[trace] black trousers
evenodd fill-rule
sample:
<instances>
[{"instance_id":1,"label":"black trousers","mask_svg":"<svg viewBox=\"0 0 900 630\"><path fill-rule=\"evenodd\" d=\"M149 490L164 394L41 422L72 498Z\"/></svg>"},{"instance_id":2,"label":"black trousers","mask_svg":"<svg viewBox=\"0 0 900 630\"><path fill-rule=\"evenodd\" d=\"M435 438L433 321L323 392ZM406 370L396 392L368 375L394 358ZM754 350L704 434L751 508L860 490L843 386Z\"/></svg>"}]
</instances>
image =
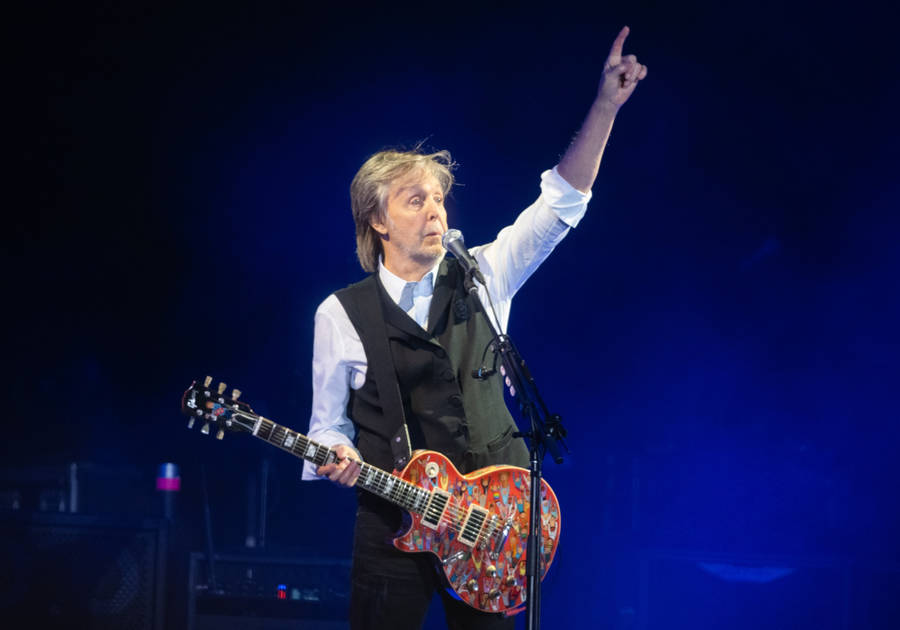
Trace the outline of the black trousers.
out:
<instances>
[{"instance_id":1,"label":"black trousers","mask_svg":"<svg viewBox=\"0 0 900 630\"><path fill-rule=\"evenodd\" d=\"M456 599L447 592L435 565L435 557L428 553L406 553L398 550L389 542L402 523L401 511L375 498L373 502L361 502L356 519L351 577L350 626L352 630L417 630L421 628L435 591L439 593L443 603L448 630L513 630L514 619L501 614L485 613L477 610Z\"/></svg>"}]
</instances>

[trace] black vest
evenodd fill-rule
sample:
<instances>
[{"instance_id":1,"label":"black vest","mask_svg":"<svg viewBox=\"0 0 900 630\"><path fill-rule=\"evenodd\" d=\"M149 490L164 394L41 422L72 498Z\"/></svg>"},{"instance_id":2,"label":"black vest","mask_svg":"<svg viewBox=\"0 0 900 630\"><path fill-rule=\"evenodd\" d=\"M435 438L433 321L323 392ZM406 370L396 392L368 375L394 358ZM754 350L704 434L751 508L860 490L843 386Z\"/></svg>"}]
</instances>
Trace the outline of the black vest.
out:
<instances>
[{"instance_id":1,"label":"black vest","mask_svg":"<svg viewBox=\"0 0 900 630\"><path fill-rule=\"evenodd\" d=\"M376 360L393 362L413 449L425 448L443 453L464 473L493 464L509 464L528 467L528 454L523 439L511 437L516 428L503 399L503 386L499 372L483 381L472 378L472 371L493 360L491 351L484 352L491 340L490 330L474 298L466 293L463 285L464 275L455 259L445 259L439 267L429 314L429 328L426 332L392 300L375 274L335 293L360 336L369 365L364 385L359 390L351 390L347 411L357 428L357 447L365 461L386 470L392 470L393 459L389 441L401 426L400 418L387 418L383 412L372 363ZM384 318L390 357L379 356L372 341L374 334L384 334L384 328L370 324L379 315Z\"/></svg>"}]
</instances>

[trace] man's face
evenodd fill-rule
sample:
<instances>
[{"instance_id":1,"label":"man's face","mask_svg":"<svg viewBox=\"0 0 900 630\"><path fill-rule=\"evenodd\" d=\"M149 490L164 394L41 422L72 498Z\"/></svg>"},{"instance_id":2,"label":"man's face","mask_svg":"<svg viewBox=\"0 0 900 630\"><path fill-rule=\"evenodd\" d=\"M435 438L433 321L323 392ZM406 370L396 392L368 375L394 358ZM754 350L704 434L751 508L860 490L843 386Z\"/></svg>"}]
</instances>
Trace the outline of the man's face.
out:
<instances>
[{"instance_id":1,"label":"man's face","mask_svg":"<svg viewBox=\"0 0 900 630\"><path fill-rule=\"evenodd\" d=\"M388 191L384 222L377 218L372 221L373 228L383 236L384 256L385 265L395 273L414 268L431 268L444 253L441 241L442 234L448 229L442 188L438 179L426 171L416 170L392 182Z\"/></svg>"}]
</instances>

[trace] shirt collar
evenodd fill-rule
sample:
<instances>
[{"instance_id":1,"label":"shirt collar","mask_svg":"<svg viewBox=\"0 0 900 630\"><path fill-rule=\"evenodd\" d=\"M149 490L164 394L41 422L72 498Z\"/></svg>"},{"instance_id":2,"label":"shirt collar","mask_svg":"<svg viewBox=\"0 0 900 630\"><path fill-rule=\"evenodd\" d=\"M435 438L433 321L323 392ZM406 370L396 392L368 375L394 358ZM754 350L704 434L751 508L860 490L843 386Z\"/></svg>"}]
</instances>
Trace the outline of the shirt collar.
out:
<instances>
[{"instance_id":1,"label":"shirt collar","mask_svg":"<svg viewBox=\"0 0 900 630\"><path fill-rule=\"evenodd\" d=\"M395 303L399 302L403 290L407 282L390 271L384 266L382 257L379 255L379 266L378 271L380 280L388 294ZM439 267L444 257L441 257L430 271L431 275L432 290L436 282ZM430 272L426 272L426 276Z\"/></svg>"}]
</instances>

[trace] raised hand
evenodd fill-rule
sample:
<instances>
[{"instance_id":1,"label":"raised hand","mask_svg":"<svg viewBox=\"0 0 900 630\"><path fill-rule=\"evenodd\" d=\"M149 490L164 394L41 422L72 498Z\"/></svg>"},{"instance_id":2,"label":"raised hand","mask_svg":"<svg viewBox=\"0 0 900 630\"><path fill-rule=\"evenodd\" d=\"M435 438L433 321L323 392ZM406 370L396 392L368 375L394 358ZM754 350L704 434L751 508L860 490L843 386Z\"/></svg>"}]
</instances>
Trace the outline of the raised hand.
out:
<instances>
[{"instance_id":1,"label":"raised hand","mask_svg":"<svg viewBox=\"0 0 900 630\"><path fill-rule=\"evenodd\" d=\"M622 53L625 41L630 31L629 26L624 26L614 41L603 69L603 75L598 92L598 100L611 105L617 108L626 102L633 92L638 82L647 76L647 67L639 63L635 55L627 55L623 57Z\"/></svg>"}]
</instances>

